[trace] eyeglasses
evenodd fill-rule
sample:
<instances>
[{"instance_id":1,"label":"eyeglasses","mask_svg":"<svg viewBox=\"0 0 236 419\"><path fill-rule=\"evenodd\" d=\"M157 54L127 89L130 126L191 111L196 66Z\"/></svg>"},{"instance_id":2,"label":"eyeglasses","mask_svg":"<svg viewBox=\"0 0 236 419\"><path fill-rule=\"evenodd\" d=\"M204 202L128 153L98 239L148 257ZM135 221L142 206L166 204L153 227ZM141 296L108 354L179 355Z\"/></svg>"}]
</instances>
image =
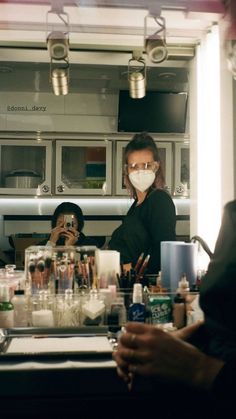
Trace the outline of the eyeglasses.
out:
<instances>
[{"instance_id":1,"label":"eyeglasses","mask_svg":"<svg viewBox=\"0 0 236 419\"><path fill-rule=\"evenodd\" d=\"M129 171L129 172L139 170L150 170L154 172L156 172L158 168L158 162L155 161L151 162L139 163L125 164L125 169Z\"/></svg>"}]
</instances>

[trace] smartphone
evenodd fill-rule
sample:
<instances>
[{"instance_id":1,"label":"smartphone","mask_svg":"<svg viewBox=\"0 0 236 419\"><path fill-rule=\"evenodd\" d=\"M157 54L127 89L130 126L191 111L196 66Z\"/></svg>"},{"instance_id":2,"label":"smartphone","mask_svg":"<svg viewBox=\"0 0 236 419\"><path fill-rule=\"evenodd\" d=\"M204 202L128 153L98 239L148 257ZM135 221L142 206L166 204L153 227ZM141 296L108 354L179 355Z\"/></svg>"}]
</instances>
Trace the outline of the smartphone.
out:
<instances>
[{"instance_id":1,"label":"smartphone","mask_svg":"<svg viewBox=\"0 0 236 419\"><path fill-rule=\"evenodd\" d=\"M67 215L69 214L65 215L64 216L64 227L67 229L69 229L73 227L74 221L74 215L71 214Z\"/></svg>"}]
</instances>

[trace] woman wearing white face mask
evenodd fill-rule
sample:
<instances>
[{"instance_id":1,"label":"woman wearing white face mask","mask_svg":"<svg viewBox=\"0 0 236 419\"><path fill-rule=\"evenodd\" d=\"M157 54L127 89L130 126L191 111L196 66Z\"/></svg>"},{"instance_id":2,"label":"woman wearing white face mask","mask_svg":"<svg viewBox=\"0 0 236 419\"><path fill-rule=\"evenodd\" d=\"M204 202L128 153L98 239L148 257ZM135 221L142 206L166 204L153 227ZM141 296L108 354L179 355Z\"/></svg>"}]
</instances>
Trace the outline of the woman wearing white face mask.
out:
<instances>
[{"instance_id":1,"label":"woman wearing white face mask","mask_svg":"<svg viewBox=\"0 0 236 419\"><path fill-rule=\"evenodd\" d=\"M175 207L170 195L166 192L163 172L157 147L152 137L146 133L141 133L135 135L125 148L125 161L124 180L126 187L134 201L125 218L121 226L113 232L108 248L120 251L121 261L126 271L135 265L141 253L150 254L147 270L147 274L157 274L160 269L160 241L174 241L176 237L175 235L176 219Z\"/></svg>"}]
</instances>

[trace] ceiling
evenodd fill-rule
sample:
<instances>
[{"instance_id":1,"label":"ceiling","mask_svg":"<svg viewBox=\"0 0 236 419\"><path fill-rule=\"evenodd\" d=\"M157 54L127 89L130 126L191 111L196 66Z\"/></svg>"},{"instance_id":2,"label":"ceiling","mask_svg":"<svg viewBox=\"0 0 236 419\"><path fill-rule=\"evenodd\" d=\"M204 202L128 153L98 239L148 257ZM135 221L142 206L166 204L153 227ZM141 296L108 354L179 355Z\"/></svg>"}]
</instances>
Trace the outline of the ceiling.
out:
<instances>
[{"instance_id":1,"label":"ceiling","mask_svg":"<svg viewBox=\"0 0 236 419\"><path fill-rule=\"evenodd\" d=\"M188 89L188 68L195 51L195 47L214 22L218 22L221 18L223 11L221 2L216 0L204 1L191 0L187 1L175 0L170 1L146 0L55 0L49 1L37 0L13 1L0 0L0 91L51 91L49 79L50 59L46 44L46 39L49 33L55 30L68 31L70 49L69 53L70 71L70 92L99 90L104 91L113 91L118 89L127 88L127 79L128 61L132 56L133 51L137 50L141 52L146 61L148 86L151 89L179 91ZM144 42L145 34L151 34L157 30L157 25L155 21L150 15L160 14L166 19L166 39L169 55L168 59L160 64L154 64L149 61L144 49Z\"/></svg>"}]
</instances>

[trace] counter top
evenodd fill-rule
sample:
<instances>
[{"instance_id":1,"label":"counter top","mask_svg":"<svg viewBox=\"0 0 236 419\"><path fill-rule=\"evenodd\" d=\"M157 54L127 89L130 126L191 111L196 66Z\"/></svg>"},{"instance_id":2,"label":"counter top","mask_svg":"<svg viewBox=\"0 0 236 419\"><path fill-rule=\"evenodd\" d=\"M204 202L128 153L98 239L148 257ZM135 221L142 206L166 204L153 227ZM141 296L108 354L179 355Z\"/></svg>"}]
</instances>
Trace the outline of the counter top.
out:
<instances>
[{"instance_id":1,"label":"counter top","mask_svg":"<svg viewBox=\"0 0 236 419\"><path fill-rule=\"evenodd\" d=\"M114 361L110 359L104 360L75 361L69 359L62 362L55 361L39 362L32 361L0 363L0 405L1 417L9 419L21 418L28 419L58 419L71 416L81 419L113 419L126 417L124 413L133 409L136 419L135 409L139 410L138 403L141 397L143 402L150 403L151 391L150 384L145 382L137 385L133 391L129 391L127 385L118 377Z\"/></svg>"}]
</instances>

